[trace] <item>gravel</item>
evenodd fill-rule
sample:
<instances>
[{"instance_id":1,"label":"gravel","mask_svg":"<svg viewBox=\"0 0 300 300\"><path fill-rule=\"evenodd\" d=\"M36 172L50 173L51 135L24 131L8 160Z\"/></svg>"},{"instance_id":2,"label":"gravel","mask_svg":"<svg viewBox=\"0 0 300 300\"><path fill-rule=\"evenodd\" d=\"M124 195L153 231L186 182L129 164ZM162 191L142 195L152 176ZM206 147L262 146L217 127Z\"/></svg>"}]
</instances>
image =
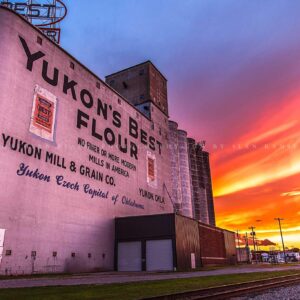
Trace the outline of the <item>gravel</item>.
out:
<instances>
[{"instance_id":1,"label":"gravel","mask_svg":"<svg viewBox=\"0 0 300 300\"><path fill-rule=\"evenodd\" d=\"M231 300L250 300L248 299L255 300L300 300L300 284L298 285L293 285L286 287L277 288L270 290L268 290L263 293L250 295L246 296L238 297L231 298Z\"/></svg>"}]
</instances>

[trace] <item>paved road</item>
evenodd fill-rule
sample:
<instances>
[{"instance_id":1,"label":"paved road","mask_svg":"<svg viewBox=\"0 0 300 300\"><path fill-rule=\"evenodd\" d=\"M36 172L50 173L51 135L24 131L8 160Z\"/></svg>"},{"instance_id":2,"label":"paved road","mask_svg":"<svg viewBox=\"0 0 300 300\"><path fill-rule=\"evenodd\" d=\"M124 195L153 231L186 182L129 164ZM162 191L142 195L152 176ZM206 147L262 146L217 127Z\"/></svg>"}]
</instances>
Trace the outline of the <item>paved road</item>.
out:
<instances>
[{"instance_id":1,"label":"paved road","mask_svg":"<svg viewBox=\"0 0 300 300\"><path fill-rule=\"evenodd\" d=\"M231 267L214 270L193 272L172 273L142 272L128 272L124 273L120 272L91 273L87 274L77 274L68 276L64 276L36 278L26 278L16 279L0 280L0 288L19 288L30 287L53 286L87 285L91 285L95 284L98 285L114 283L124 283L156 280L169 279L190 278L214 275L235 274L257 272L269 272L283 270L300 270L300 265L296 266L262 268L250 266L236 267Z\"/></svg>"}]
</instances>

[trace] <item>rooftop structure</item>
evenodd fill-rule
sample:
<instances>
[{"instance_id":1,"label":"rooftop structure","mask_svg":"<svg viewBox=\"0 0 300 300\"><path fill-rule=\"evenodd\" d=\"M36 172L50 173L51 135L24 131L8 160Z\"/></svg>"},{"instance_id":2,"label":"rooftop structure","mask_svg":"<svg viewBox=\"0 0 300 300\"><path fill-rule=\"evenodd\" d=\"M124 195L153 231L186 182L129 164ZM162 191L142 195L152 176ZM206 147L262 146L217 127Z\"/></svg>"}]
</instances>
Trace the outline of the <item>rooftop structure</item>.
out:
<instances>
[{"instance_id":1,"label":"rooftop structure","mask_svg":"<svg viewBox=\"0 0 300 300\"><path fill-rule=\"evenodd\" d=\"M167 79L164 76L155 66L150 60L142 63L125 69L114 73L105 77L106 82L114 89L134 105L138 107L141 111L151 117L151 103L157 107L166 115L168 115Z\"/></svg>"}]
</instances>

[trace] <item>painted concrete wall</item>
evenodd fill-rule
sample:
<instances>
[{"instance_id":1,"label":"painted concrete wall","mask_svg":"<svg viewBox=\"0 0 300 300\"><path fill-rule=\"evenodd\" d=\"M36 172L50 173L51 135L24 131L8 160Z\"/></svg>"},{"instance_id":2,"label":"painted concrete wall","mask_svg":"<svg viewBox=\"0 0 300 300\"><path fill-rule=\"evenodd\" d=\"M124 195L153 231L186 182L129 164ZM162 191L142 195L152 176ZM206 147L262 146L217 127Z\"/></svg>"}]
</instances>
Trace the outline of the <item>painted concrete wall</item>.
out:
<instances>
[{"instance_id":1,"label":"painted concrete wall","mask_svg":"<svg viewBox=\"0 0 300 300\"><path fill-rule=\"evenodd\" d=\"M172 207L163 184L169 185L170 172L169 157L166 141L168 123L165 115L153 106L152 121L160 126L151 127L151 121L146 118L103 82L67 53L46 38L20 17L4 8L0 8L0 147L0 228L5 229L4 251L0 267L0 274L18 274L38 272L88 271L113 268L114 246L114 217L172 212ZM36 86L57 98L55 125L53 129L53 142L45 139L28 130L33 121L32 111L39 108L33 107L34 93ZM148 155L155 158L155 168L156 180L147 182ZM109 146L105 139L105 132L108 141L112 142L114 134L116 143L120 134L122 143L127 139L128 146L127 153L122 153L117 145ZM129 142L137 146L133 149L134 155L130 155ZM37 36L43 37L42 45L37 43ZM34 60L32 64L28 63L28 56ZM11 250L11 255L5 255L7 250ZM107 108L107 120L103 115ZM74 63L74 69L70 68L70 63Z\"/></svg>"}]
</instances>

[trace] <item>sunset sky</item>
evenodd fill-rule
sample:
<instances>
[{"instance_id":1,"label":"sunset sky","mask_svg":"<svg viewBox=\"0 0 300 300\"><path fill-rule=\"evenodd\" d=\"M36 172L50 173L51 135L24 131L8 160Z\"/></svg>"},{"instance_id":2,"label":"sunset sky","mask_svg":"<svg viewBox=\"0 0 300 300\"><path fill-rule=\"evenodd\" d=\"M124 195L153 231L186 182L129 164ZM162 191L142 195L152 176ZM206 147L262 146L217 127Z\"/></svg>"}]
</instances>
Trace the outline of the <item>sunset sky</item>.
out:
<instances>
[{"instance_id":1,"label":"sunset sky","mask_svg":"<svg viewBox=\"0 0 300 300\"><path fill-rule=\"evenodd\" d=\"M211 157L217 225L232 230L249 231L248 226L256 226L258 239L269 239L279 244L278 222L274 221L274 217L282 217L285 242L287 246L300 246L300 39L300 1L258 0L233 1L229 0L100 0L65 0L69 10L67 18L62 24L62 46L101 77L127 67L150 59L168 79L168 91L170 118L179 122L180 128L187 130L191 136L199 140L206 140Z\"/></svg>"}]
</instances>

